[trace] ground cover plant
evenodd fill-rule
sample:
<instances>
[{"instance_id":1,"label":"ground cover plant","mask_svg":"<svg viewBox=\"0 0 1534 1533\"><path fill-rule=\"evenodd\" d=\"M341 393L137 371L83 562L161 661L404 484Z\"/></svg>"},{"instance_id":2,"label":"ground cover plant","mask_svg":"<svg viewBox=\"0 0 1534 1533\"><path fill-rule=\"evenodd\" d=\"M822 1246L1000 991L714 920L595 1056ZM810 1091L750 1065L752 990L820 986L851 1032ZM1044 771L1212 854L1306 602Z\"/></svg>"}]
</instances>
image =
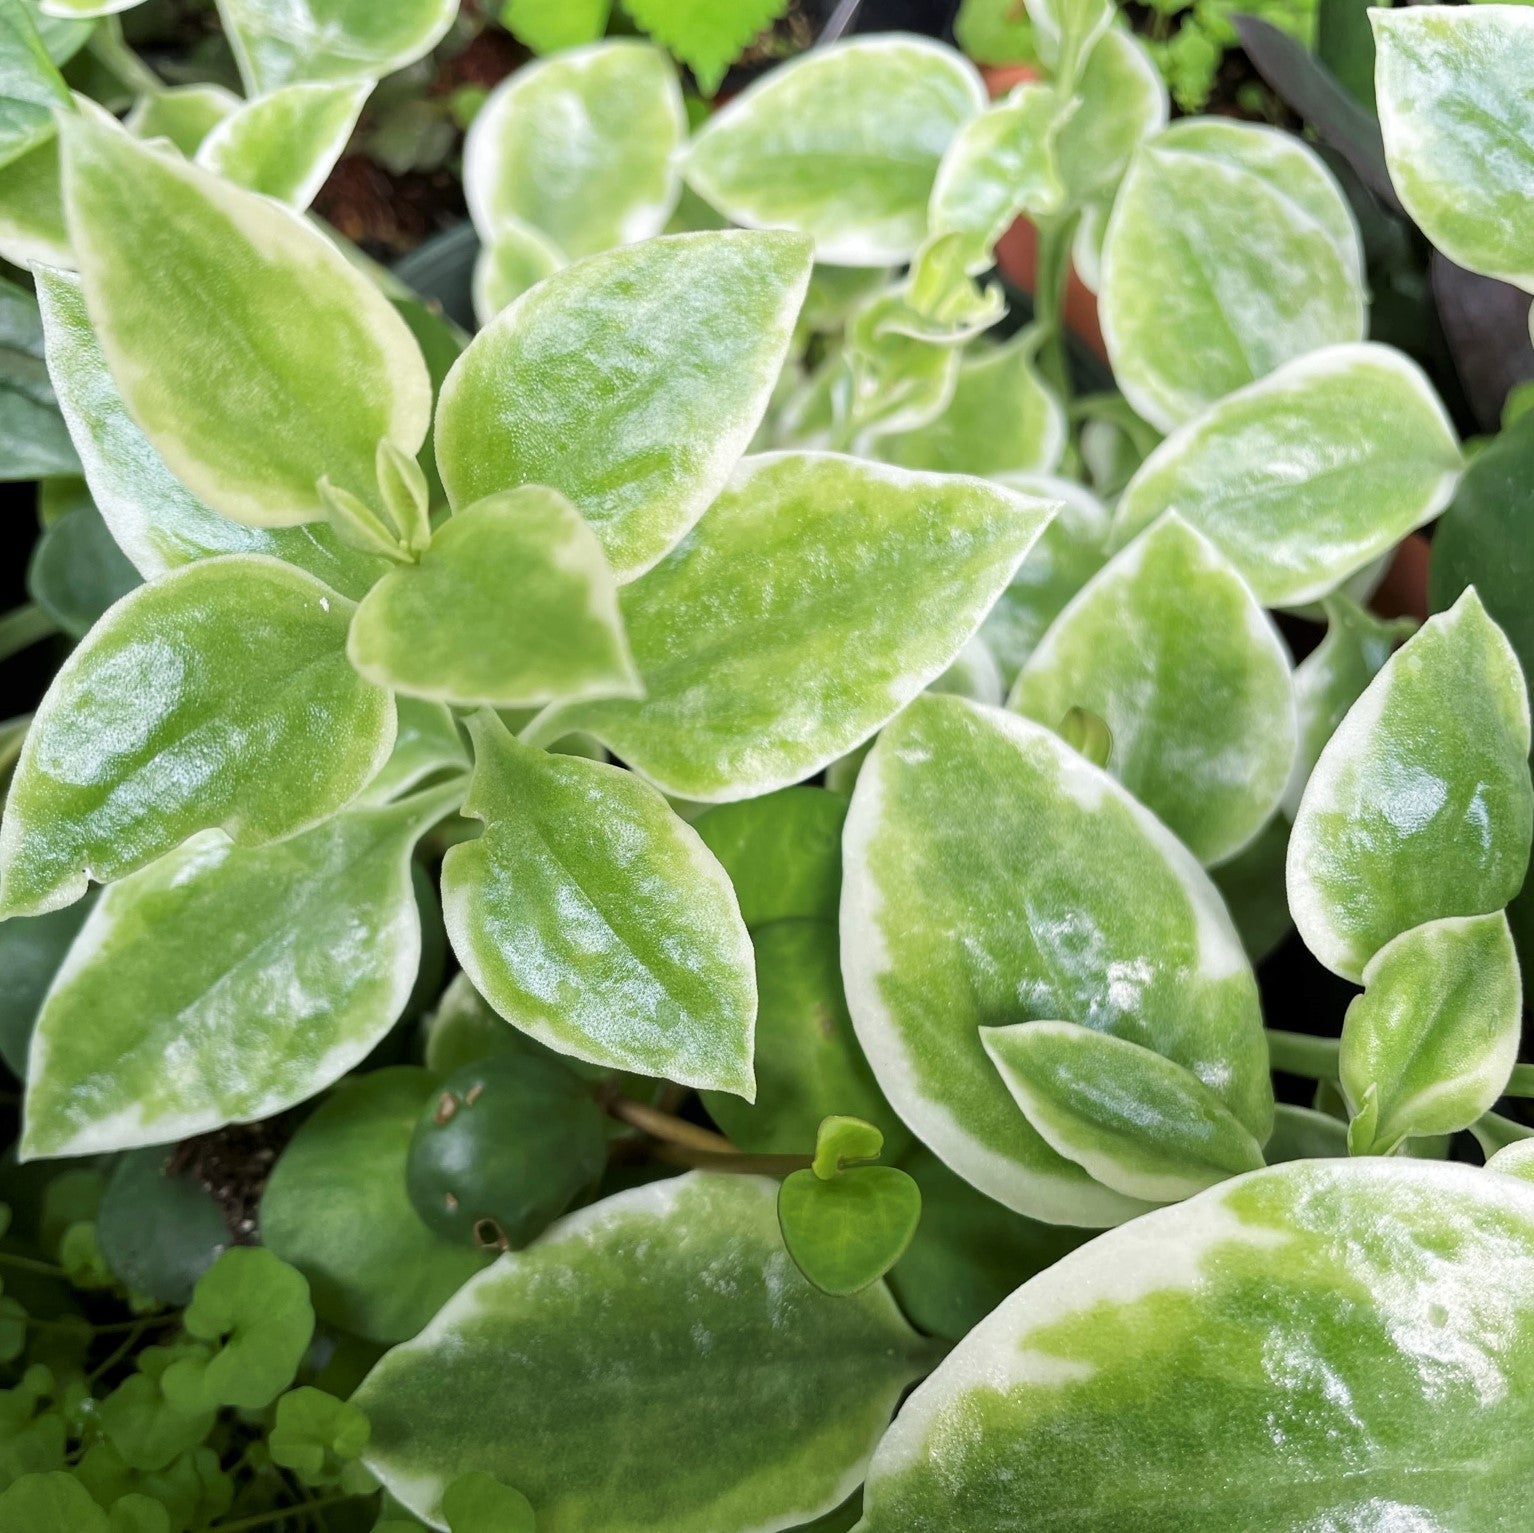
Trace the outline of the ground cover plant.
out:
<instances>
[{"instance_id":1,"label":"ground cover plant","mask_svg":"<svg viewBox=\"0 0 1534 1533\"><path fill-rule=\"evenodd\" d=\"M1534 1470L1534 1064L1520 1064L1531 834L1529 532L1528 292L1534 291L1534 10L1501 5L1376 10L1373 110L1290 38L1244 30L1254 62L1302 129L1174 112L1151 50L1106 0L1032 0L1023 80L993 98L974 60L935 37L855 32L807 49L706 108L740 38L681 5L630 10L651 36L615 35L594 5L474 102L460 167L472 234L472 334L311 211L384 79L410 73L467 23L451 0L222 0L218 20L241 86L165 82L130 50L114 5L0 0L0 471L41 486L27 602L0 619L6 672L52 657L26 710L0 728L0 1053L18 1085L0 1183L0 1533L170 1533L263 1527L468 1533L968 1533L1522 1529ZM513 3L513 33L555 13Z\"/></svg>"}]
</instances>

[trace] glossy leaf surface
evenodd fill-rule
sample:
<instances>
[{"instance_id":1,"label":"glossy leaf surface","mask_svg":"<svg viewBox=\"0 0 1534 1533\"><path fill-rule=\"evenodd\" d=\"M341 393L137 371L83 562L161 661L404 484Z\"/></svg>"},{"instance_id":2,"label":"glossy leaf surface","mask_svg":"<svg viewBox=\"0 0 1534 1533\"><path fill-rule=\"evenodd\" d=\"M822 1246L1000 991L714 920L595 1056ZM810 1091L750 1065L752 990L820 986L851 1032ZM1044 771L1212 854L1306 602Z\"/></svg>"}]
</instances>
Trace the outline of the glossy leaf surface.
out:
<instances>
[{"instance_id":1,"label":"glossy leaf surface","mask_svg":"<svg viewBox=\"0 0 1534 1533\"><path fill-rule=\"evenodd\" d=\"M0 166L7 164L53 137L55 130L54 111L72 108L71 97L27 11L18 0L6 0L0 7Z\"/></svg>"}]
</instances>

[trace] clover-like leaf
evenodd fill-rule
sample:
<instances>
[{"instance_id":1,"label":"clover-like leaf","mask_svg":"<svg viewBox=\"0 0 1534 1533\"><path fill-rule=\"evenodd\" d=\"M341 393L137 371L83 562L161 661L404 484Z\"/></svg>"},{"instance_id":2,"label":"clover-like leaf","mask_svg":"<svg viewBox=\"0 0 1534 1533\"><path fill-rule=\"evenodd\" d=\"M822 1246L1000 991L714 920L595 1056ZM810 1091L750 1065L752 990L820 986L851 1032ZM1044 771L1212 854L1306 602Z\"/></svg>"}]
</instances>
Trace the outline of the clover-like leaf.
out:
<instances>
[{"instance_id":1,"label":"clover-like leaf","mask_svg":"<svg viewBox=\"0 0 1534 1533\"><path fill-rule=\"evenodd\" d=\"M890 1166L861 1166L826 1181L813 1170L795 1171L785 1179L778 1194L778 1217L785 1244L798 1269L823 1293L842 1296L860 1292L886 1274L906 1252L921 1216L921 1191L907 1173Z\"/></svg>"},{"instance_id":2,"label":"clover-like leaf","mask_svg":"<svg viewBox=\"0 0 1534 1533\"><path fill-rule=\"evenodd\" d=\"M921 1345L881 1286L840 1300L816 1292L785 1252L774 1214L776 1184L747 1176L692 1174L621 1194L564 1219L529 1249L503 1257L452 1300L421 1336L384 1356L353 1397L373 1423L367 1463L413 1512L441 1522L443 1493L461 1474L479 1469L524 1492L541 1526L602 1528L605 1533L732 1533L811 1520L843 1502L902 1390L921 1370ZM646 1473L613 1475L615 1433Z\"/></svg>"},{"instance_id":3,"label":"clover-like leaf","mask_svg":"<svg viewBox=\"0 0 1534 1533\"><path fill-rule=\"evenodd\" d=\"M957 52L916 37L895 35L854 39L811 52L770 72L714 116L694 138L684 171L691 187L733 222L756 228L792 228L815 238L817 260L838 266L893 266L909 260L927 233L927 206L942 158L960 128L986 106L985 89L975 68Z\"/></svg>"},{"instance_id":4,"label":"clover-like leaf","mask_svg":"<svg viewBox=\"0 0 1534 1533\"><path fill-rule=\"evenodd\" d=\"M192 492L223 515L255 525L290 525L325 515L321 478L367 501L376 499L375 457L382 440L413 456L422 444L433 408L431 382L415 339L387 298L316 229L276 203L83 116L64 123L66 200L71 234L91 319L123 399L167 466Z\"/></svg>"},{"instance_id":5,"label":"clover-like leaf","mask_svg":"<svg viewBox=\"0 0 1534 1533\"><path fill-rule=\"evenodd\" d=\"M403 68L428 53L447 32L458 13L458 0L220 0L220 15L242 74L252 93L264 93L296 81L376 79Z\"/></svg>"},{"instance_id":6,"label":"clover-like leaf","mask_svg":"<svg viewBox=\"0 0 1534 1533\"><path fill-rule=\"evenodd\" d=\"M1018 1525L1019 1486L1026 1486L1028 1521L1107 1533L1134 1526L1162 1533L1286 1533L1297 1528L1495 1528L1520 1516L1534 1386L1534 1189L1468 1166L1405 1160L1317 1160L1262 1170L1098 1238L1026 1284L962 1342L907 1404L876 1452L865 1491L865 1533L994 1533Z\"/></svg>"},{"instance_id":7,"label":"clover-like leaf","mask_svg":"<svg viewBox=\"0 0 1534 1533\"><path fill-rule=\"evenodd\" d=\"M443 522L418 562L387 574L360 603L351 626L347 652L361 674L396 691L466 706L528 707L562 699L632 695L641 690L619 616L617 589L596 534L561 493L539 486L526 486L479 501Z\"/></svg>"},{"instance_id":8,"label":"clover-like leaf","mask_svg":"<svg viewBox=\"0 0 1534 1533\"><path fill-rule=\"evenodd\" d=\"M66 905L83 894L90 880L108 882L147 864L201 829L219 827L247 847L291 836L342 808L385 763L396 729L391 695L359 677L346 660L345 643L351 605L312 577L266 556L232 556L185 567L131 593L111 609L60 670L27 733L0 826L0 906L6 914L36 913Z\"/></svg>"},{"instance_id":9,"label":"clover-like leaf","mask_svg":"<svg viewBox=\"0 0 1534 1533\"><path fill-rule=\"evenodd\" d=\"M218 121L201 141L196 151L196 162L245 188L302 209L308 206L346 147L374 82L366 78L359 82L308 82L286 85L244 104Z\"/></svg>"},{"instance_id":10,"label":"clover-like leaf","mask_svg":"<svg viewBox=\"0 0 1534 1533\"><path fill-rule=\"evenodd\" d=\"M1534 65L1534 16L1511 4L1468 9L1433 5L1371 15L1377 51L1376 86L1380 123L1391 180L1408 212L1435 246L1460 265L1534 291L1534 223L1529 212L1534 193L1534 108L1524 87Z\"/></svg>"},{"instance_id":11,"label":"clover-like leaf","mask_svg":"<svg viewBox=\"0 0 1534 1533\"><path fill-rule=\"evenodd\" d=\"M73 109L72 97L21 0L4 0L0 5L0 168L53 138L56 130L54 112Z\"/></svg>"},{"instance_id":12,"label":"clover-like leaf","mask_svg":"<svg viewBox=\"0 0 1534 1533\"><path fill-rule=\"evenodd\" d=\"M1394 937L1428 920L1493 913L1506 905L1522 886L1529 856L1534 807L1528 763L1530 728L1528 700L1518 660L1472 589L1447 613L1431 618L1386 664L1358 699L1322 752L1301 799L1290 843L1287 878L1291 909L1304 942L1325 966L1358 981L1370 959Z\"/></svg>"},{"instance_id":13,"label":"clover-like leaf","mask_svg":"<svg viewBox=\"0 0 1534 1533\"><path fill-rule=\"evenodd\" d=\"M260 1119L312 1096L360 1062L397 1020L410 996L420 959L421 925L409 873L415 838L455 805L463 789L451 785L386 808L353 809L296 838L252 850L209 831L105 891L82 929L43 1007L31 1051L23 1153L34 1156L84 1153L172 1141L237 1122Z\"/></svg>"},{"instance_id":14,"label":"clover-like leaf","mask_svg":"<svg viewBox=\"0 0 1534 1533\"><path fill-rule=\"evenodd\" d=\"M60 1469L20 1472L0 1493L0 1523L31 1533L115 1533L108 1521L107 1515L75 1476Z\"/></svg>"},{"instance_id":15,"label":"clover-like leaf","mask_svg":"<svg viewBox=\"0 0 1534 1533\"><path fill-rule=\"evenodd\" d=\"M483 836L450 849L443 868L443 912L453 949L480 993L510 1022L559 1052L606 1066L753 1097L751 1064L756 994L750 942L729 880L695 832L674 814L661 795L629 773L603 763L540 751L517 742L492 713L471 720L476 767L464 812L486 822Z\"/></svg>"},{"instance_id":16,"label":"clover-like leaf","mask_svg":"<svg viewBox=\"0 0 1534 1533\"><path fill-rule=\"evenodd\" d=\"M1340 1059L1341 1082L1355 1116L1350 1141L1354 1154L1390 1154L1406 1137L1453 1133L1466 1128L1492 1106L1505 1087L1517 1057L1522 1020L1522 987L1517 957L1505 913L1428 921L1395 937L1373 956L1363 971L1364 993L1349 1005L1343 1029Z\"/></svg>"},{"instance_id":17,"label":"clover-like leaf","mask_svg":"<svg viewBox=\"0 0 1534 1533\"><path fill-rule=\"evenodd\" d=\"M566 495L593 525L620 580L652 566L681 538L718 494L760 422L789 346L810 269L808 242L789 234L730 231L671 236L597 255L553 275L515 301L476 337L444 383L436 431L437 458L451 501L459 507L521 484L546 484Z\"/></svg>"},{"instance_id":18,"label":"clover-like leaf","mask_svg":"<svg viewBox=\"0 0 1534 1533\"><path fill-rule=\"evenodd\" d=\"M661 565L623 591L620 606L646 693L643 698L555 706L532 728L546 742L575 729L589 732L669 794L711 802L754 796L812 775L865 739L954 660L1051 516L1052 506L975 479L907 471L829 454L780 453L748 459L690 536Z\"/></svg>"},{"instance_id":19,"label":"clover-like leaf","mask_svg":"<svg viewBox=\"0 0 1534 1533\"><path fill-rule=\"evenodd\" d=\"M1117 381L1139 415L1168 431L1214 402L1313 349L1363 339L1365 317L1361 250L1351 213L1330 174L1315 153L1292 136L1249 124L1197 117L1175 123L1139 148L1119 190L1106 231L1099 291L1103 332Z\"/></svg>"},{"instance_id":20,"label":"clover-like leaf","mask_svg":"<svg viewBox=\"0 0 1534 1533\"><path fill-rule=\"evenodd\" d=\"M142 1373L130 1375L100 1403L100 1429L127 1467L146 1472L163 1471L176 1459L202 1442L212 1426L213 1408L196 1403L177 1403L164 1398L156 1381Z\"/></svg>"},{"instance_id":21,"label":"clover-like leaf","mask_svg":"<svg viewBox=\"0 0 1534 1533\"><path fill-rule=\"evenodd\" d=\"M678 160L688 127L675 70L663 51L638 40L621 39L560 55L514 71L490 96L474 119L464 147L464 188L474 221L486 246L493 245L505 230L534 229L572 260L661 234L676 204L681 188Z\"/></svg>"},{"instance_id":22,"label":"clover-like leaf","mask_svg":"<svg viewBox=\"0 0 1534 1533\"><path fill-rule=\"evenodd\" d=\"M1129 1197L1155 1202L1181 1200L1229 1177L1263 1166L1262 1147L1214 1091L1185 1067L1140 1044L1071 1023L1036 1021L981 1029L985 1049L1031 1124L1056 1152L1084 1167L1099 1181Z\"/></svg>"},{"instance_id":23,"label":"clover-like leaf","mask_svg":"<svg viewBox=\"0 0 1534 1533\"><path fill-rule=\"evenodd\" d=\"M340 1467L357 1459L366 1447L371 1430L366 1416L359 1408L320 1389L306 1385L288 1391L277 1400L275 1421L267 1441L275 1464L293 1470L303 1483L313 1485L334 1478Z\"/></svg>"},{"instance_id":24,"label":"clover-like leaf","mask_svg":"<svg viewBox=\"0 0 1534 1533\"><path fill-rule=\"evenodd\" d=\"M1213 544L1171 512L1095 575L1056 619L1019 673L1008 706L1046 725L1058 726L1072 708L1085 708L1105 722L1112 738L1108 770L1163 820L1206 865L1226 860L1251 841L1278 805L1293 768L1297 731L1291 668L1285 644L1244 581Z\"/></svg>"},{"instance_id":25,"label":"clover-like leaf","mask_svg":"<svg viewBox=\"0 0 1534 1533\"><path fill-rule=\"evenodd\" d=\"M1101 1227L1142 1212L1145 1204L1113 1191L1051 1148L1020 1111L985 1051L980 1028L1034 1020L1069 1020L1152 1049L1199 1077L1259 1143L1271 1126L1271 1088L1253 975L1221 900L1194 858L1149 811L1052 732L1009 713L948 697L918 697L881 735L859 777L844 839L842 961L852 1019L881 1087L904 1120L949 1166L1000 1202L1035 1218Z\"/></svg>"},{"instance_id":26,"label":"clover-like leaf","mask_svg":"<svg viewBox=\"0 0 1534 1533\"><path fill-rule=\"evenodd\" d=\"M1387 346L1365 344L1330 347L1299 358L1224 399L1169 437L1145 461L1124 492L1115 519L1115 535L1123 542L1171 508L1220 547L1268 606L1297 606L1326 594L1442 511L1452 495L1462 463L1456 434L1441 402L1417 364Z\"/></svg>"}]
</instances>

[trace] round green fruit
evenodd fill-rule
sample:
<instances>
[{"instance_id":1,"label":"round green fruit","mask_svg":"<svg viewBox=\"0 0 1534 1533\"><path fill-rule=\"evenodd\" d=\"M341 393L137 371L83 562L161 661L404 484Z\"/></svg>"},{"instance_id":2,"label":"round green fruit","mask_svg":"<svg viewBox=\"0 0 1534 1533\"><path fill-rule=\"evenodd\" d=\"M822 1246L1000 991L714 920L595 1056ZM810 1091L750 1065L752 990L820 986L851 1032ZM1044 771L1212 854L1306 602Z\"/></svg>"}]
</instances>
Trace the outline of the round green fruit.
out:
<instances>
[{"instance_id":1,"label":"round green fruit","mask_svg":"<svg viewBox=\"0 0 1534 1533\"><path fill-rule=\"evenodd\" d=\"M527 1054L491 1056L453 1071L429 1100L413 1133L407 1163L407 1185L412 1203L424 1221L441 1234L487 1247L518 1249L533 1239L596 1183L605 1166L607 1142L605 1119L587 1085L556 1060Z\"/></svg>"}]
</instances>

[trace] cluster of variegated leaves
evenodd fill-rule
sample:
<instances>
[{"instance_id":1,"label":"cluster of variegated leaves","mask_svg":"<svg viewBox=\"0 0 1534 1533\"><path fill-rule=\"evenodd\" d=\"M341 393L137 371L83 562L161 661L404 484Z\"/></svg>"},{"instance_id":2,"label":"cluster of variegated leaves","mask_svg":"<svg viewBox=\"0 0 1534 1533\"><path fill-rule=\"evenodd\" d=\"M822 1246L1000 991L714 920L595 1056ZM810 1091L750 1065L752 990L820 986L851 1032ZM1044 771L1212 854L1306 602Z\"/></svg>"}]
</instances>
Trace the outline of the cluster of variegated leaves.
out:
<instances>
[{"instance_id":1,"label":"cluster of variegated leaves","mask_svg":"<svg viewBox=\"0 0 1534 1533\"><path fill-rule=\"evenodd\" d=\"M1400 537L1442 510L1462 464L1443 410L1411 363L1368 343L1357 230L1324 165L1298 141L1240 123L1166 119L1160 88L1134 40L1087 0L1032 8L1046 76L992 106L958 55L904 38L833 47L771 74L684 145L677 87L658 53L615 43L529 68L488 103L466 155L486 325L439 385L376 281L298 213L375 74L430 44L441 6L359 8L226 3L253 100L162 93L120 128L66 93L13 0L4 3L13 144L0 250L34 266L54 381L97 506L148 582L111 609L68 660L28 734L0 830L0 906L14 918L93 905L46 1000L29 1061L24 1151L46 1156L161 1142L305 1100L359 1062L404 1008L421 943L409 869L416 839L461 807L485 828L446 854L443 910L464 971L502 1017L568 1056L704 1088L721 1124L752 1090L757 974L738 892L676 802L747 801L819 773L850 785L839 955L853 1024L886 1098L941 1159L998 1202L1041 1220L1099 1228L1139 1217L1024 1287L914 1397L874 1458L863 1528L1017 1527L1018 1505L1097 1527L1339 1526L1501 1527L1526 1477L1534 1198L1513 1181L1383 1152L1475 1121L1511 1070L1522 998L1502 908L1522 882L1531 832L1527 709L1518 665L1472 594L1405 643L1351 597ZM463 1470L488 1469L529 1495L543 1529L704 1533L805 1523L853 1492L900 1393L931 1361L881 1284L835 1299L805 1283L782 1245L770 1183L702 1174L607 1199L475 1279L363 1386L377 1472L423 1517ZM1382 29L1382 93L1403 200L1452 254L1505 276L1529 272L1528 163L1484 148L1484 40L1424 7ZM1320 1114L1275 1115L1251 962L1219 892L1272 885L1288 842L1293 917L1322 961L1366 986L1346 1020L1340 1073L1362 1162L1311 1162L1204 1189L1343 1132ZM1069 446L1058 358L1057 284L1069 252L1095 288L1120 389ZM1040 228L1039 327L994 346L998 299L975 281L1018 212ZM1296 673L1265 610L1323 602L1330 629ZM1452 192L1461 168L1486 157L1509 179L1479 204ZM1493 5L1472 14L1513 49L1528 15ZM1116 506L1048 474L1083 464ZM795 939L767 924L778 959L826 954Z\"/></svg>"}]
</instances>

